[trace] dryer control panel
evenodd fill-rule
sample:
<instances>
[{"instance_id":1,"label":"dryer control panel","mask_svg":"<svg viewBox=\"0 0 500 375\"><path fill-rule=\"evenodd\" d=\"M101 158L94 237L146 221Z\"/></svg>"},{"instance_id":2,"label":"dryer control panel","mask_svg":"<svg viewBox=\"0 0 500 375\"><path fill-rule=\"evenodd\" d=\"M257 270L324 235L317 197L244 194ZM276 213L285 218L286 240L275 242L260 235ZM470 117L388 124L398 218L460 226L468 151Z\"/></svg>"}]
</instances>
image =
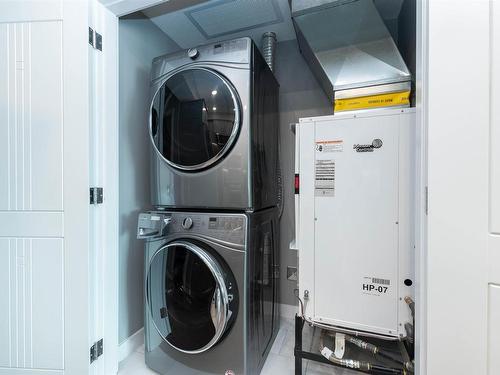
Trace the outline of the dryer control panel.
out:
<instances>
[{"instance_id":1,"label":"dryer control panel","mask_svg":"<svg viewBox=\"0 0 500 375\"><path fill-rule=\"evenodd\" d=\"M250 68L252 45L251 39L247 37L200 46L157 57L153 60L151 74L153 82L158 79L163 79L163 76L168 73L192 63L224 64L225 65L237 64L239 68Z\"/></svg>"}]
</instances>

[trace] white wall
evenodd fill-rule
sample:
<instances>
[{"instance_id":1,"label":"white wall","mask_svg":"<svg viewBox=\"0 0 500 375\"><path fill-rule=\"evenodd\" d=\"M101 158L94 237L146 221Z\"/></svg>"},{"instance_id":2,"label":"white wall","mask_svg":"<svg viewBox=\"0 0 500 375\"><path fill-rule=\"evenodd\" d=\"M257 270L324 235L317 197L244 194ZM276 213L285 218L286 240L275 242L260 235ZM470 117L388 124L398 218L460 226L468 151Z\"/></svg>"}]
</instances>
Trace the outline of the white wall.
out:
<instances>
[{"instance_id":1,"label":"white wall","mask_svg":"<svg viewBox=\"0 0 500 375\"><path fill-rule=\"evenodd\" d=\"M150 21L138 14L119 20L119 156L119 214L120 218L119 263L119 342L121 343L143 326L143 242L135 239L138 213L150 208L149 143L147 123L149 103L149 82L151 61L155 57L176 50L178 47Z\"/></svg>"},{"instance_id":2,"label":"white wall","mask_svg":"<svg viewBox=\"0 0 500 375\"><path fill-rule=\"evenodd\" d=\"M427 357L427 369L421 372L428 375L447 374L474 374L483 375L487 373L488 248L488 213L490 80L489 52L490 48L490 2L486 0L466 1L428 0L427 70L425 100L428 130L428 184L429 192L427 270L427 346L424 350Z\"/></svg>"}]
</instances>

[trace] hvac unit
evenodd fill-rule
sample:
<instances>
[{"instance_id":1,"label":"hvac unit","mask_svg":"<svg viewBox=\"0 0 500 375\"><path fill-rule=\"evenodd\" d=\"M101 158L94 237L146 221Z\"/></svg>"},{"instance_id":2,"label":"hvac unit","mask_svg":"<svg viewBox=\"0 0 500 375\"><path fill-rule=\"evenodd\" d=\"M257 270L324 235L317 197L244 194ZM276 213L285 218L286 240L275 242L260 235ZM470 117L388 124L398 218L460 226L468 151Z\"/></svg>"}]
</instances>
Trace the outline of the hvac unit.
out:
<instances>
[{"instance_id":1,"label":"hvac unit","mask_svg":"<svg viewBox=\"0 0 500 375\"><path fill-rule=\"evenodd\" d=\"M411 322L411 313L404 299L408 296L413 298L414 291L412 197L414 162L413 158L415 113L413 109L385 109L356 112L330 116L301 119L296 129L296 184L300 179L300 188L296 186L296 228L299 253L299 295L304 305L304 315L307 320L355 331L395 337L406 336L405 323Z\"/></svg>"}]
</instances>

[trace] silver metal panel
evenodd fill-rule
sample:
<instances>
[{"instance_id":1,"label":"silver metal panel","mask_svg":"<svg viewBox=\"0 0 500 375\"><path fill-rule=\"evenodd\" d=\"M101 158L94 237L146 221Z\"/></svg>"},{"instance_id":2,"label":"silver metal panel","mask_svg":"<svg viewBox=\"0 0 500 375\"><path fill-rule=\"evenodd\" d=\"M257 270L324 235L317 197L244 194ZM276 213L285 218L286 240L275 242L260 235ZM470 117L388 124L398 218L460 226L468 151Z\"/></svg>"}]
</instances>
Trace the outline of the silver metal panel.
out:
<instances>
[{"instance_id":1,"label":"silver metal panel","mask_svg":"<svg viewBox=\"0 0 500 375\"><path fill-rule=\"evenodd\" d=\"M184 172L170 166L151 148L151 175L152 205L156 207L203 208L257 210L263 208L275 206L277 202L277 193L276 189L277 171L278 84L265 62L249 38L243 38L234 40L198 47L199 57L194 60L188 57L186 51L158 58L153 61L151 93L151 99L168 78L177 72L192 67L201 67L213 70L227 79L235 89L238 94L241 105L241 121L240 130L235 144L225 157L215 165L199 172ZM263 104L261 98L267 98ZM265 91L258 95L253 93Z\"/></svg>"},{"instance_id":2,"label":"silver metal panel","mask_svg":"<svg viewBox=\"0 0 500 375\"><path fill-rule=\"evenodd\" d=\"M333 100L335 91L340 90L398 82L411 81L411 76L391 36L377 10L372 0L299 1L295 0L292 3L292 13L299 43L305 57L329 98Z\"/></svg>"}]
</instances>

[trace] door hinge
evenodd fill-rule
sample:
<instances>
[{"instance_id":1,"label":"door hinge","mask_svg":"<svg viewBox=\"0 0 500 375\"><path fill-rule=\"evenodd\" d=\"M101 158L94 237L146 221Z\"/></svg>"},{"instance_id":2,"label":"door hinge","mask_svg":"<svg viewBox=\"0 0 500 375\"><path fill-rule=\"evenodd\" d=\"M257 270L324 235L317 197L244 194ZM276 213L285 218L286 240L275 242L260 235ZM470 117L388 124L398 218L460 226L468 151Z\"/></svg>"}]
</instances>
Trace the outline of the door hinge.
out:
<instances>
[{"instance_id":1,"label":"door hinge","mask_svg":"<svg viewBox=\"0 0 500 375\"><path fill-rule=\"evenodd\" d=\"M103 188L99 187L91 187L90 190L90 204L102 204L103 202Z\"/></svg>"},{"instance_id":2,"label":"door hinge","mask_svg":"<svg viewBox=\"0 0 500 375\"><path fill-rule=\"evenodd\" d=\"M88 36L89 40L89 44L95 49L102 51L102 35L98 33L90 27L89 28L89 34Z\"/></svg>"},{"instance_id":3,"label":"door hinge","mask_svg":"<svg viewBox=\"0 0 500 375\"><path fill-rule=\"evenodd\" d=\"M103 339L100 339L100 340L93 344L90 348L90 363L92 363L100 357L103 353Z\"/></svg>"}]
</instances>

